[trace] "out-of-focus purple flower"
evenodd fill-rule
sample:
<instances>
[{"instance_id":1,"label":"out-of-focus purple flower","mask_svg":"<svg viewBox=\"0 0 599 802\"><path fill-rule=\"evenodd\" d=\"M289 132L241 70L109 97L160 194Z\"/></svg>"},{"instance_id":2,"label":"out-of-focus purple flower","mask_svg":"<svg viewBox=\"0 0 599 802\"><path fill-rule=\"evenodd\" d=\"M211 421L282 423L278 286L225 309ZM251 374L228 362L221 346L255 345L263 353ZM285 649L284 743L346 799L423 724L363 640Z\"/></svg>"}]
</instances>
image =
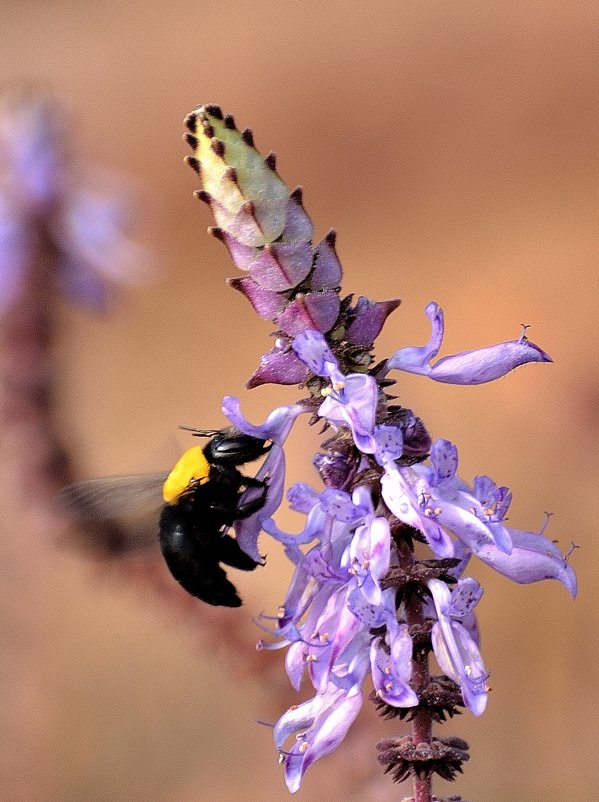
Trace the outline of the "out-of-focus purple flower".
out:
<instances>
[{"instance_id":1,"label":"out-of-focus purple flower","mask_svg":"<svg viewBox=\"0 0 599 802\"><path fill-rule=\"evenodd\" d=\"M9 296L3 295L1 305L5 306L26 279L28 260L39 258L36 249L42 248L46 259L51 255L48 265L59 288L70 300L100 310L105 307L108 293L107 279L121 283L138 281L147 271L150 255L129 236L133 214L123 192L118 198L112 186L107 193L79 189L81 182L66 154L66 120L56 104L46 98L21 95L7 98L0 108L0 252L0 285L9 289ZM15 252L15 243L19 243L19 253ZM92 179L98 185L98 175Z\"/></svg>"},{"instance_id":2,"label":"out-of-focus purple flower","mask_svg":"<svg viewBox=\"0 0 599 802\"><path fill-rule=\"evenodd\" d=\"M0 192L0 313L9 307L18 295L30 256L32 245L31 239L32 233L27 227L22 224L22 220L13 208L9 196Z\"/></svg>"},{"instance_id":3,"label":"out-of-focus purple flower","mask_svg":"<svg viewBox=\"0 0 599 802\"><path fill-rule=\"evenodd\" d=\"M134 215L132 206L124 193L120 195L86 191L71 192L64 207L64 213L57 225L56 235L71 262L86 265L100 275L122 284L137 282L146 270L147 251L128 236L134 224Z\"/></svg>"},{"instance_id":4,"label":"out-of-focus purple flower","mask_svg":"<svg viewBox=\"0 0 599 802\"><path fill-rule=\"evenodd\" d=\"M477 644L464 624L465 620L471 617L473 609L482 595L482 590L476 581L470 578L460 581L452 592L441 580L431 579L427 583L433 598L437 619L432 629L432 642L435 656L442 670L461 687L465 705L476 715L480 717L486 708L488 689L488 673L485 669Z\"/></svg>"},{"instance_id":5,"label":"out-of-focus purple flower","mask_svg":"<svg viewBox=\"0 0 599 802\"><path fill-rule=\"evenodd\" d=\"M66 190L67 172L65 147L66 139L66 128L64 116L50 100L39 97L15 94L7 94L0 103L0 181L9 191L14 203L24 212L36 216L47 214L62 197Z\"/></svg>"},{"instance_id":6,"label":"out-of-focus purple flower","mask_svg":"<svg viewBox=\"0 0 599 802\"><path fill-rule=\"evenodd\" d=\"M524 331L518 340L505 342L484 348L460 353L443 358L431 365L430 361L436 356L441 346L444 332L443 312L436 303L430 302L425 311L431 322L432 330L431 338L426 346L401 348L387 362L387 370L398 369L408 372L424 375L439 382L468 385L480 384L498 379L517 367L530 362L552 362L551 357L538 346L528 340Z\"/></svg>"}]
</instances>

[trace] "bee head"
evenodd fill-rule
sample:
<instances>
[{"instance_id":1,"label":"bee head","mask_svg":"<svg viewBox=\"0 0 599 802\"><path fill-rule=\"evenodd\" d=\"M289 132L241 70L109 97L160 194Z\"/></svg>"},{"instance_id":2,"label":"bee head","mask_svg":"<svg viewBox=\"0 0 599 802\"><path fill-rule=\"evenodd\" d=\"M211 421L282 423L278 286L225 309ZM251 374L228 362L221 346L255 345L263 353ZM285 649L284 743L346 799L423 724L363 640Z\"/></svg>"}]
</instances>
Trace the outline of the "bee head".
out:
<instances>
[{"instance_id":1,"label":"bee head","mask_svg":"<svg viewBox=\"0 0 599 802\"><path fill-rule=\"evenodd\" d=\"M271 442L242 433L233 427L229 427L215 433L204 449L204 455L210 464L225 466L238 466L255 460L267 453L272 446Z\"/></svg>"}]
</instances>

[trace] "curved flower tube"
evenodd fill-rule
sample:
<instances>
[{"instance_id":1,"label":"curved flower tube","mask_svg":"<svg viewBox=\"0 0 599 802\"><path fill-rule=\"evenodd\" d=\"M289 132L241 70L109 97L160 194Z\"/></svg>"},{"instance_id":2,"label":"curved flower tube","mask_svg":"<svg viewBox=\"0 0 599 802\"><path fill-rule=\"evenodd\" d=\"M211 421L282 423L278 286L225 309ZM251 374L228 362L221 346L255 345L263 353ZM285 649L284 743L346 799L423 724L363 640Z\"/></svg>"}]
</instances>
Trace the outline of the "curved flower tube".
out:
<instances>
[{"instance_id":1,"label":"curved flower tube","mask_svg":"<svg viewBox=\"0 0 599 802\"><path fill-rule=\"evenodd\" d=\"M577 594L577 577L572 567L563 556L555 543L551 541L542 534L522 530L508 529L514 546L509 556L491 544L487 545L477 552L476 556L499 573L520 584L528 584L547 579L558 579L574 599Z\"/></svg>"},{"instance_id":2,"label":"curved flower tube","mask_svg":"<svg viewBox=\"0 0 599 802\"><path fill-rule=\"evenodd\" d=\"M432 330L431 338L426 346L402 348L395 352L387 362L387 370L396 369L423 375L440 382L464 385L477 385L498 379L517 367L530 362L552 362L551 357L538 346L527 339L524 330L518 340L504 342L484 348L460 353L445 357L431 365L430 361L437 355L442 342L444 331L443 312L434 301L427 305L425 312L431 322Z\"/></svg>"}]
</instances>

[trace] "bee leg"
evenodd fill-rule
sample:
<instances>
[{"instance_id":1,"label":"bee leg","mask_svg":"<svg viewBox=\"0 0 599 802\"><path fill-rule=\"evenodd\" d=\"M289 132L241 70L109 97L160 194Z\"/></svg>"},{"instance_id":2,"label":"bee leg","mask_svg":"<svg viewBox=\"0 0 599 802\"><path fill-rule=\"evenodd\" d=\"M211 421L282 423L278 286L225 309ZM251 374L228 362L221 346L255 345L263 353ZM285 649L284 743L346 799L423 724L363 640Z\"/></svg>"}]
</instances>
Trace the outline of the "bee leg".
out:
<instances>
[{"instance_id":1,"label":"bee leg","mask_svg":"<svg viewBox=\"0 0 599 802\"><path fill-rule=\"evenodd\" d=\"M249 488L262 488L267 486L267 480L261 480L253 477L243 476L243 485Z\"/></svg>"},{"instance_id":2,"label":"bee leg","mask_svg":"<svg viewBox=\"0 0 599 802\"><path fill-rule=\"evenodd\" d=\"M240 520L248 517L262 508L266 500L268 486L264 481L255 486L263 489L256 497L235 507L231 507L223 503L209 503L208 508L211 512L219 515L223 525L231 526L235 520Z\"/></svg>"},{"instance_id":3,"label":"bee leg","mask_svg":"<svg viewBox=\"0 0 599 802\"><path fill-rule=\"evenodd\" d=\"M235 520L241 520L250 516L262 508L265 503L268 490L268 486L266 482L261 482L260 485L253 485L262 487L262 492L255 498L247 501L242 504L238 505L235 515Z\"/></svg>"},{"instance_id":4,"label":"bee leg","mask_svg":"<svg viewBox=\"0 0 599 802\"><path fill-rule=\"evenodd\" d=\"M219 539L218 550L218 557L219 561L237 569L249 571L255 569L260 563L255 561L241 549L237 540L229 535L224 535Z\"/></svg>"}]
</instances>

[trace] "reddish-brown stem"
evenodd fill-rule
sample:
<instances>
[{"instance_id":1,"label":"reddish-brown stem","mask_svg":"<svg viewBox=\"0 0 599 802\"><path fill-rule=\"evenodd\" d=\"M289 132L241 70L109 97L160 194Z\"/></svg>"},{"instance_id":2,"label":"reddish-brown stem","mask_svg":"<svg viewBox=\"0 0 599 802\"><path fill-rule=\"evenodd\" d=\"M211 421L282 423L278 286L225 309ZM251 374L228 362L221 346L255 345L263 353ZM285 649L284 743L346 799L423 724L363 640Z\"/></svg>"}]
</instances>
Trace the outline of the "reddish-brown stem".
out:
<instances>
[{"instance_id":1,"label":"reddish-brown stem","mask_svg":"<svg viewBox=\"0 0 599 802\"><path fill-rule=\"evenodd\" d=\"M23 222L23 244L14 269L20 277L18 290L0 318L0 422L3 433L1 453L4 461L11 464L11 476L15 484L10 495L23 504L35 499L36 505L49 505L58 488L63 485L68 474L68 459L54 431L51 408L53 375L51 350L53 334L51 316L53 290L56 268L53 249L46 239L44 221L33 218Z\"/></svg>"},{"instance_id":2,"label":"reddish-brown stem","mask_svg":"<svg viewBox=\"0 0 599 802\"><path fill-rule=\"evenodd\" d=\"M415 645L412 660L412 686L418 695L428 686L430 679L428 649L420 645ZM420 711L415 716L412 722L412 736L414 745L421 743L431 744L432 738L432 717L427 711ZM410 628L416 627L422 632L425 622L422 601L414 594L410 594L405 603L406 622ZM429 774L425 778L413 777L414 790L413 802L432 802L432 780ZM405 542L398 546L400 562L404 568L415 560L411 549Z\"/></svg>"},{"instance_id":3,"label":"reddish-brown stem","mask_svg":"<svg viewBox=\"0 0 599 802\"><path fill-rule=\"evenodd\" d=\"M15 280L16 286L10 298L4 298L0 322L0 507L1 514L0 576L3 598L3 627L0 637L6 688L14 699L27 701L9 706L0 728L4 748L0 764L6 798L26 798L32 802L42 802L39 776L52 777L50 759L56 700L43 658L52 651L46 643L49 634L57 629L50 595L54 589L50 560L52 540L62 533L63 522L54 510L53 500L58 489L68 477L68 461L55 430L52 414L52 302L55 256L45 242L42 220L22 219L22 248L15 248L12 264L5 258L3 267Z\"/></svg>"}]
</instances>

